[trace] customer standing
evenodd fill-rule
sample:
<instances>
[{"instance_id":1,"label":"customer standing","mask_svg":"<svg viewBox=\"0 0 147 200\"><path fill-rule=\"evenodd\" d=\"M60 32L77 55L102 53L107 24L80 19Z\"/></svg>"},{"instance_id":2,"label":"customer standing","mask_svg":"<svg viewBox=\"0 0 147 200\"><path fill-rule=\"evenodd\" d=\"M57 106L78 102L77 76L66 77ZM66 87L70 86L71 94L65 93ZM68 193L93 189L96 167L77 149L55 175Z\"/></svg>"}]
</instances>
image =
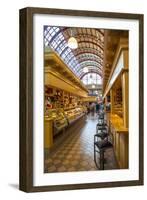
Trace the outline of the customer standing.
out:
<instances>
[{"instance_id":1,"label":"customer standing","mask_svg":"<svg viewBox=\"0 0 147 200\"><path fill-rule=\"evenodd\" d=\"M100 106L99 105L97 101L96 106L96 113L100 112L99 111Z\"/></svg>"}]
</instances>

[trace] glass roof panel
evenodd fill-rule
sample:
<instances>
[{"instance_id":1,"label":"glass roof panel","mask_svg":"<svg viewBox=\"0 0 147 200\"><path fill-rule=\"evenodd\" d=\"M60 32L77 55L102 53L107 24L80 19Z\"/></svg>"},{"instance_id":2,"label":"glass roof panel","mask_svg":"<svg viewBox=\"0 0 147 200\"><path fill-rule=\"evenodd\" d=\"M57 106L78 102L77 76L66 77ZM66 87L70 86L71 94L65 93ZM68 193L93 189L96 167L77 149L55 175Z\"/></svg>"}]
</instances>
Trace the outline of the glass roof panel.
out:
<instances>
[{"instance_id":1,"label":"glass roof panel","mask_svg":"<svg viewBox=\"0 0 147 200\"><path fill-rule=\"evenodd\" d=\"M99 85L97 84L102 84L102 79L100 75L96 73L91 72L93 73L88 73L83 76L81 80L82 80L82 81L85 85L94 84Z\"/></svg>"},{"instance_id":2,"label":"glass roof panel","mask_svg":"<svg viewBox=\"0 0 147 200\"><path fill-rule=\"evenodd\" d=\"M101 71L95 66L87 66L88 70L88 72L94 71L98 73L99 74L101 74ZM85 68L83 67L84 68L79 68L77 71L79 76L81 77L84 73L83 69ZM86 66L85 65L85 67L86 67Z\"/></svg>"},{"instance_id":3,"label":"glass roof panel","mask_svg":"<svg viewBox=\"0 0 147 200\"><path fill-rule=\"evenodd\" d=\"M53 50L57 52L61 58L74 73L79 77L83 74L83 68L87 65L90 70L94 70L100 74L101 74L103 61L103 57L104 35L104 30L99 29L83 28L72 28L72 29L68 27L56 27L44 26L44 45L46 46L50 46ZM67 42L71 34L72 33L73 33L78 42L78 48L73 50L68 47Z\"/></svg>"}]
</instances>

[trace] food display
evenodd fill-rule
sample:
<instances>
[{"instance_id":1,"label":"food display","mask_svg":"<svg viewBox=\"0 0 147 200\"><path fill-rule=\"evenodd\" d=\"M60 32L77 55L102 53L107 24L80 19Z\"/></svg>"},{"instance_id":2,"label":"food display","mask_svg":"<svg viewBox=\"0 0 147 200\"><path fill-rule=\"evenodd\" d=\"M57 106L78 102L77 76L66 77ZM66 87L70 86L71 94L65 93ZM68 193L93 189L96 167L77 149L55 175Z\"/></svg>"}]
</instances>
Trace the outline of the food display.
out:
<instances>
[{"instance_id":1,"label":"food display","mask_svg":"<svg viewBox=\"0 0 147 200\"><path fill-rule=\"evenodd\" d=\"M69 109L65 109L65 111L62 109L49 109L47 113L46 111L46 117L50 118L53 122L53 133L54 137L56 135L70 124L74 122L80 118L85 115L86 111L87 113L86 107L82 106L78 106L80 107L70 109L69 107Z\"/></svg>"},{"instance_id":2,"label":"food display","mask_svg":"<svg viewBox=\"0 0 147 200\"><path fill-rule=\"evenodd\" d=\"M46 111L47 117L54 119L57 117L57 113L56 109L50 109L50 111L49 109L47 113Z\"/></svg>"},{"instance_id":3,"label":"food display","mask_svg":"<svg viewBox=\"0 0 147 200\"><path fill-rule=\"evenodd\" d=\"M45 111L49 109L57 109L61 108L66 109L71 109L77 107L81 104L81 98L70 93L56 88L51 88L46 86L45 89Z\"/></svg>"},{"instance_id":4,"label":"food display","mask_svg":"<svg viewBox=\"0 0 147 200\"><path fill-rule=\"evenodd\" d=\"M71 111L65 111L65 115L67 119L69 124L73 121L74 121L75 117L73 110L69 110Z\"/></svg>"},{"instance_id":5,"label":"food display","mask_svg":"<svg viewBox=\"0 0 147 200\"><path fill-rule=\"evenodd\" d=\"M67 120L64 115L63 113L58 113L58 117L54 120L54 135L58 134L58 133L66 127L68 126L68 124Z\"/></svg>"},{"instance_id":6,"label":"food display","mask_svg":"<svg viewBox=\"0 0 147 200\"><path fill-rule=\"evenodd\" d=\"M66 127L67 127L68 123L63 111L63 109L50 109L48 112L48 117L53 120L53 135L56 135L57 134Z\"/></svg>"},{"instance_id":7,"label":"food display","mask_svg":"<svg viewBox=\"0 0 147 200\"><path fill-rule=\"evenodd\" d=\"M52 109L63 108L64 106L63 94L64 94L62 90L57 89L48 87L45 87L45 108L48 109ZM48 105L50 106L47 106Z\"/></svg>"},{"instance_id":8,"label":"food display","mask_svg":"<svg viewBox=\"0 0 147 200\"><path fill-rule=\"evenodd\" d=\"M82 112L86 114L87 112L87 107L83 105L80 105L82 106L78 106L81 108Z\"/></svg>"},{"instance_id":9,"label":"food display","mask_svg":"<svg viewBox=\"0 0 147 200\"><path fill-rule=\"evenodd\" d=\"M72 123L83 116L83 114L84 116L86 112L86 108L85 108L81 106L81 107L74 108L69 110L64 111L65 115L68 120L68 123L71 124Z\"/></svg>"},{"instance_id":10,"label":"food display","mask_svg":"<svg viewBox=\"0 0 147 200\"><path fill-rule=\"evenodd\" d=\"M45 87L45 110L44 108L45 113L45 117L50 118L48 119L52 120L53 128L53 133L54 137L56 135L66 128L69 124L71 124L82 117L87 111L86 106L81 105L81 103L82 105L81 98L76 96L72 94L56 88Z\"/></svg>"}]
</instances>

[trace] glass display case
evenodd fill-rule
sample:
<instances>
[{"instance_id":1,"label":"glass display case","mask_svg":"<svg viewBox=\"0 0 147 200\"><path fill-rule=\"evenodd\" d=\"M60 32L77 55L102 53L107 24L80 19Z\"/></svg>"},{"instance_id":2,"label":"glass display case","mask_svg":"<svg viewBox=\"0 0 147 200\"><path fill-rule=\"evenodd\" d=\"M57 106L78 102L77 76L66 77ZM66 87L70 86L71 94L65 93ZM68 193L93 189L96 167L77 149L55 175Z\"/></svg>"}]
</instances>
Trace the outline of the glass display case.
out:
<instances>
[{"instance_id":1,"label":"glass display case","mask_svg":"<svg viewBox=\"0 0 147 200\"><path fill-rule=\"evenodd\" d=\"M53 133L54 137L56 135L62 130L69 125L68 124L68 123L63 111L63 109L50 109L48 112L48 117L52 119L53 121Z\"/></svg>"},{"instance_id":2,"label":"glass display case","mask_svg":"<svg viewBox=\"0 0 147 200\"><path fill-rule=\"evenodd\" d=\"M79 119L86 114L87 110L85 106L80 105L77 107L67 108L63 110L63 108L51 109L46 109L45 113L45 117L50 118L48 119L52 120L53 126L53 136L57 135L59 133L70 124L71 124L77 120Z\"/></svg>"},{"instance_id":3,"label":"glass display case","mask_svg":"<svg viewBox=\"0 0 147 200\"><path fill-rule=\"evenodd\" d=\"M69 124L73 123L75 121L80 118L84 115L85 115L86 111L86 108L85 108L81 106L82 107L72 108L74 109L65 110L64 112Z\"/></svg>"},{"instance_id":4,"label":"glass display case","mask_svg":"<svg viewBox=\"0 0 147 200\"><path fill-rule=\"evenodd\" d=\"M58 133L66 127L68 126L68 123L66 118L63 112L64 111L58 110L57 111L57 115L54 121L54 135L58 134Z\"/></svg>"}]
</instances>

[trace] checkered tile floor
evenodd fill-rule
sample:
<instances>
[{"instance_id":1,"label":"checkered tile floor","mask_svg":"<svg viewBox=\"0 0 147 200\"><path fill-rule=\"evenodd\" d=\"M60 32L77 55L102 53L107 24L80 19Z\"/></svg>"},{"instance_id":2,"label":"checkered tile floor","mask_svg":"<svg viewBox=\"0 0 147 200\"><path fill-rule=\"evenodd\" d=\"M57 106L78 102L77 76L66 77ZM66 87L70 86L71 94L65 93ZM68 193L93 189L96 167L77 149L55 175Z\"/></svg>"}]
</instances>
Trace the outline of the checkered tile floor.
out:
<instances>
[{"instance_id":1,"label":"checkered tile floor","mask_svg":"<svg viewBox=\"0 0 147 200\"><path fill-rule=\"evenodd\" d=\"M45 173L56 172L62 172L83 171L91 171L98 170L94 163L93 152L94 135L96 131L97 118L96 113L94 116L90 115L87 118L86 122L80 126L72 133L65 139L63 143L59 145L55 151L49 154L45 152L45 158L44 171ZM118 167L114 154L113 149L110 149L106 151L105 155L106 161L105 165L105 169L117 169Z\"/></svg>"}]
</instances>

